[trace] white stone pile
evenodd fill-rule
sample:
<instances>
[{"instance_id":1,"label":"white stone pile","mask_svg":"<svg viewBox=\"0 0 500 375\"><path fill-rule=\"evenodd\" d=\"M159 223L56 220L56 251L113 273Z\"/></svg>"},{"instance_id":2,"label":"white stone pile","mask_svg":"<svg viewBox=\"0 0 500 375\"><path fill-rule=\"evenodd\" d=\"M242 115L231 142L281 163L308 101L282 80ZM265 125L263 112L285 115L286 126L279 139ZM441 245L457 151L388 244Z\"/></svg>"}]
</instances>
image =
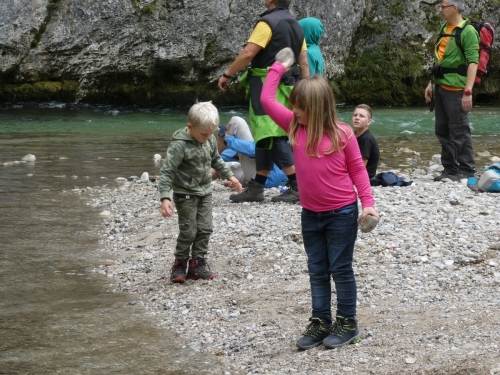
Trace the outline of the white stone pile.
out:
<instances>
[{"instance_id":1,"label":"white stone pile","mask_svg":"<svg viewBox=\"0 0 500 375\"><path fill-rule=\"evenodd\" d=\"M310 315L310 290L300 225L300 205L272 204L269 197L278 194L278 189L267 189L265 203L237 204L229 202L230 191L219 182L213 182L213 210L214 228L208 258L210 266L219 276L212 281L190 281L182 285L169 283L169 276L178 229L177 217L162 219L156 183L135 179L112 189L92 189L83 194L97 211L102 213L102 249L110 260L94 271L107 275L117 291L132 293L146 310L160 326L174 329L187 350L199 351L201 356L215 356L223 362L228 374L449 374L453 373L500 374L500 194L477 193L469 189L464 182L433 182L431 178L439 172L437 157L433 164L406 175L396 172L414 183L407 187L374 187L373 192L381 221L371 233L358 233L354 264L358 288L358 319L364 338L360 343L338 350L327 350L320 347L304 352L295 349L295 343L308 323Z\"/></svg>"}]
</instances>

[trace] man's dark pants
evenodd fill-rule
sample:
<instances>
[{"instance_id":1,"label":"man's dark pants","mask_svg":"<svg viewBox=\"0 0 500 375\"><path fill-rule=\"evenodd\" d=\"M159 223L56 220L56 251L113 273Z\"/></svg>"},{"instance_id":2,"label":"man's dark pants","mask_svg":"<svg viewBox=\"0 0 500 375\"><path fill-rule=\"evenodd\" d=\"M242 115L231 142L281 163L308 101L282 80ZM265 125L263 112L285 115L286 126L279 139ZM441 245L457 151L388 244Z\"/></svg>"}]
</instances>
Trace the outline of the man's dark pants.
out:
<instances>
[{"instance_id":1,"label":"man's dark pants","mask_svg":"<svg viewBox=\"0 0 500 375\"><path fill-rule=\"evenodd\" d=\"M468 118L468 112L464 111L462 107L462 103L463 91L452 91L443 89L440 85L436 85L435 102L435 133L442 146L441 153L441 162L444 168L444 172L450 174L455 174L459 173L468 176L473 176L475 172L475 163L473 157L473 150L471 133Z\"/></svg>"},{"instance_id":2,"label":"man's dark pants","mask_svg":"<svg viewBox=\"0 0 500 375\"><path fill-rule=\"evenodd\" d=\"M209 242L210 236L213 231L212 206L212 194L203 197L192 195L174 194L173 198L176 208L178 214L179 230L175 252L175 258L184 260L190 258L190 251L193 259L197 259L204 258L208 251Z\"/></svg>"}]
</instances>

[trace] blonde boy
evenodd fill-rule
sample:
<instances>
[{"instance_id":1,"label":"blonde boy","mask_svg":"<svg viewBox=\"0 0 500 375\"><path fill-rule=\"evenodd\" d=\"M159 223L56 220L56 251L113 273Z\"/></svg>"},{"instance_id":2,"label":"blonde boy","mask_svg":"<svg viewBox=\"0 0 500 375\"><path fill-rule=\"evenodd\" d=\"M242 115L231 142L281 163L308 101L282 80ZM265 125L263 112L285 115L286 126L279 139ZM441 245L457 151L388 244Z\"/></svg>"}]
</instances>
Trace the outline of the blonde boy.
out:
<instances>
[{"instance_id":1,"label":"blonde boy","mask_svg":"<svg viewBox=\"0 0 500 375\"><path fill-rule=\"evenodd\" d=\"M359 104L354 110L352 118L352 125L355 130L355 135L357 139L363 161L366 167L369 177L370 178L374 177L377 173L378 162L380 157L380 153L378 144L375 138L368 129L372 122L372 110L367 104Z\"/></svg>"},{"instance_id":2,"label":"blonde boy","mask_svg":"<svg viewBox=\"0 0 500 375\"><path fill-rule=\"evenodd\" d=\"M219 124L219 116L216 107L210 102L200 102L193 105L189 110L187 127L176 131L168 148L166 158L160 172L159 183L160 198L162 203L161 213L163 217L171 217L174 211L174 202L178 212L179 233L175 250L175 260L171 270L170 281L182 284L186 279L195 280L200 279L211 280L217 276L211 271L204 257L207 253L210 236L213 230L212 215L212 193L210 168L214 168L223 179L228 179L232 184L232 189L241 192L242 186L218 154L216 140L213 134ZM170 198L172 193L173 203ZM186 272L189 260L189 268Z\"/></svg>"}]
</instances>

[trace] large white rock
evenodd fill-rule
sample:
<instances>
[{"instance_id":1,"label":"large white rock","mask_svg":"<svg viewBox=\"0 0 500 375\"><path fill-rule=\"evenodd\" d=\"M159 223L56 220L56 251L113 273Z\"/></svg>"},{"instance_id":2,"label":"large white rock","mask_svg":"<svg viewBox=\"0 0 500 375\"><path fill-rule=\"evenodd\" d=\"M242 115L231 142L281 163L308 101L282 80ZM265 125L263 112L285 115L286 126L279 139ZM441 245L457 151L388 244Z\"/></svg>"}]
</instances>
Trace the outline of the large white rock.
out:
<instances>
[{"instance_id":1,"label":"large white rock","mask_svg":"<svg viewBox=\"0 0 500 375\"><path fill-rule=\"evenodd\" d=\"M141 182L148 182L149 180L149 176L148 172L144 172L141 176Z\"/></svg>"},{"instance_id":2,"label":"large white rock","mask_svg":"<svg viewBox=\"0 0 500 375\"><path fill-rule=\"evenodd\" d=\"M441 162L441 156L440 154L436 154L432 156L431 163L430 162L431 166L433 164L439 164L440 166Z\"/></svg>"},{"instance_id":3,"label":"large white rock","mask_svg":"<svg viewBox=\"0 0 500 375\"><path fill-rule=\"evenodd\" d=\"M29 154L25 155L22 159L24 161L29 161L31 162L36 160L36 159L35 155L31 154Z\"/></svg>"}]
</instances>

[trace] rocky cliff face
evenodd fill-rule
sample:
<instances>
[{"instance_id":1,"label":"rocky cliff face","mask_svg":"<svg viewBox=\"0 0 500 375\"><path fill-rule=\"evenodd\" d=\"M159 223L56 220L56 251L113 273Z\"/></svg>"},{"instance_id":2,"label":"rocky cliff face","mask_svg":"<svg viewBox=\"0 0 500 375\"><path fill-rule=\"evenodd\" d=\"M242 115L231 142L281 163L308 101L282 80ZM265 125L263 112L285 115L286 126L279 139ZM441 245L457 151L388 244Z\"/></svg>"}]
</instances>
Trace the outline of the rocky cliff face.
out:
<instances>
[{"instance_id":1,"label":"rocky cliff face","mask_svg":"<svg viewBox=\"0 0 500 375\"><path fill-rule=\"evenodd\" d=\"M0 5L0 101L50 100L175 105L190 104L195 99L212 99L219 104L240 104L244 100L240 85L233 85L230 93L222 94L217 91L215 81L234 59L246 42L258 15L265 10L263 0L4 0ZM421 98L430 62L430 50L440 23L435 1L367 0L294 0L290 9L297 19L312 16L322 20L326 31L320 44L325 58L327 76L331 79L338 96L344 101L367 101L371 103L415 103L417 90ZM497 27L500 16L498 1L472 0L466 13L489 20ZM498 99L498 82L483 90ZM492 70L498 81L499 59L497 55ZM389 81L384 87L383 100L379 100L380 82ZM359 90L367 93L359 98ZM497 41L495 53L499 53Z\"/></svg>"}]
</instances>

